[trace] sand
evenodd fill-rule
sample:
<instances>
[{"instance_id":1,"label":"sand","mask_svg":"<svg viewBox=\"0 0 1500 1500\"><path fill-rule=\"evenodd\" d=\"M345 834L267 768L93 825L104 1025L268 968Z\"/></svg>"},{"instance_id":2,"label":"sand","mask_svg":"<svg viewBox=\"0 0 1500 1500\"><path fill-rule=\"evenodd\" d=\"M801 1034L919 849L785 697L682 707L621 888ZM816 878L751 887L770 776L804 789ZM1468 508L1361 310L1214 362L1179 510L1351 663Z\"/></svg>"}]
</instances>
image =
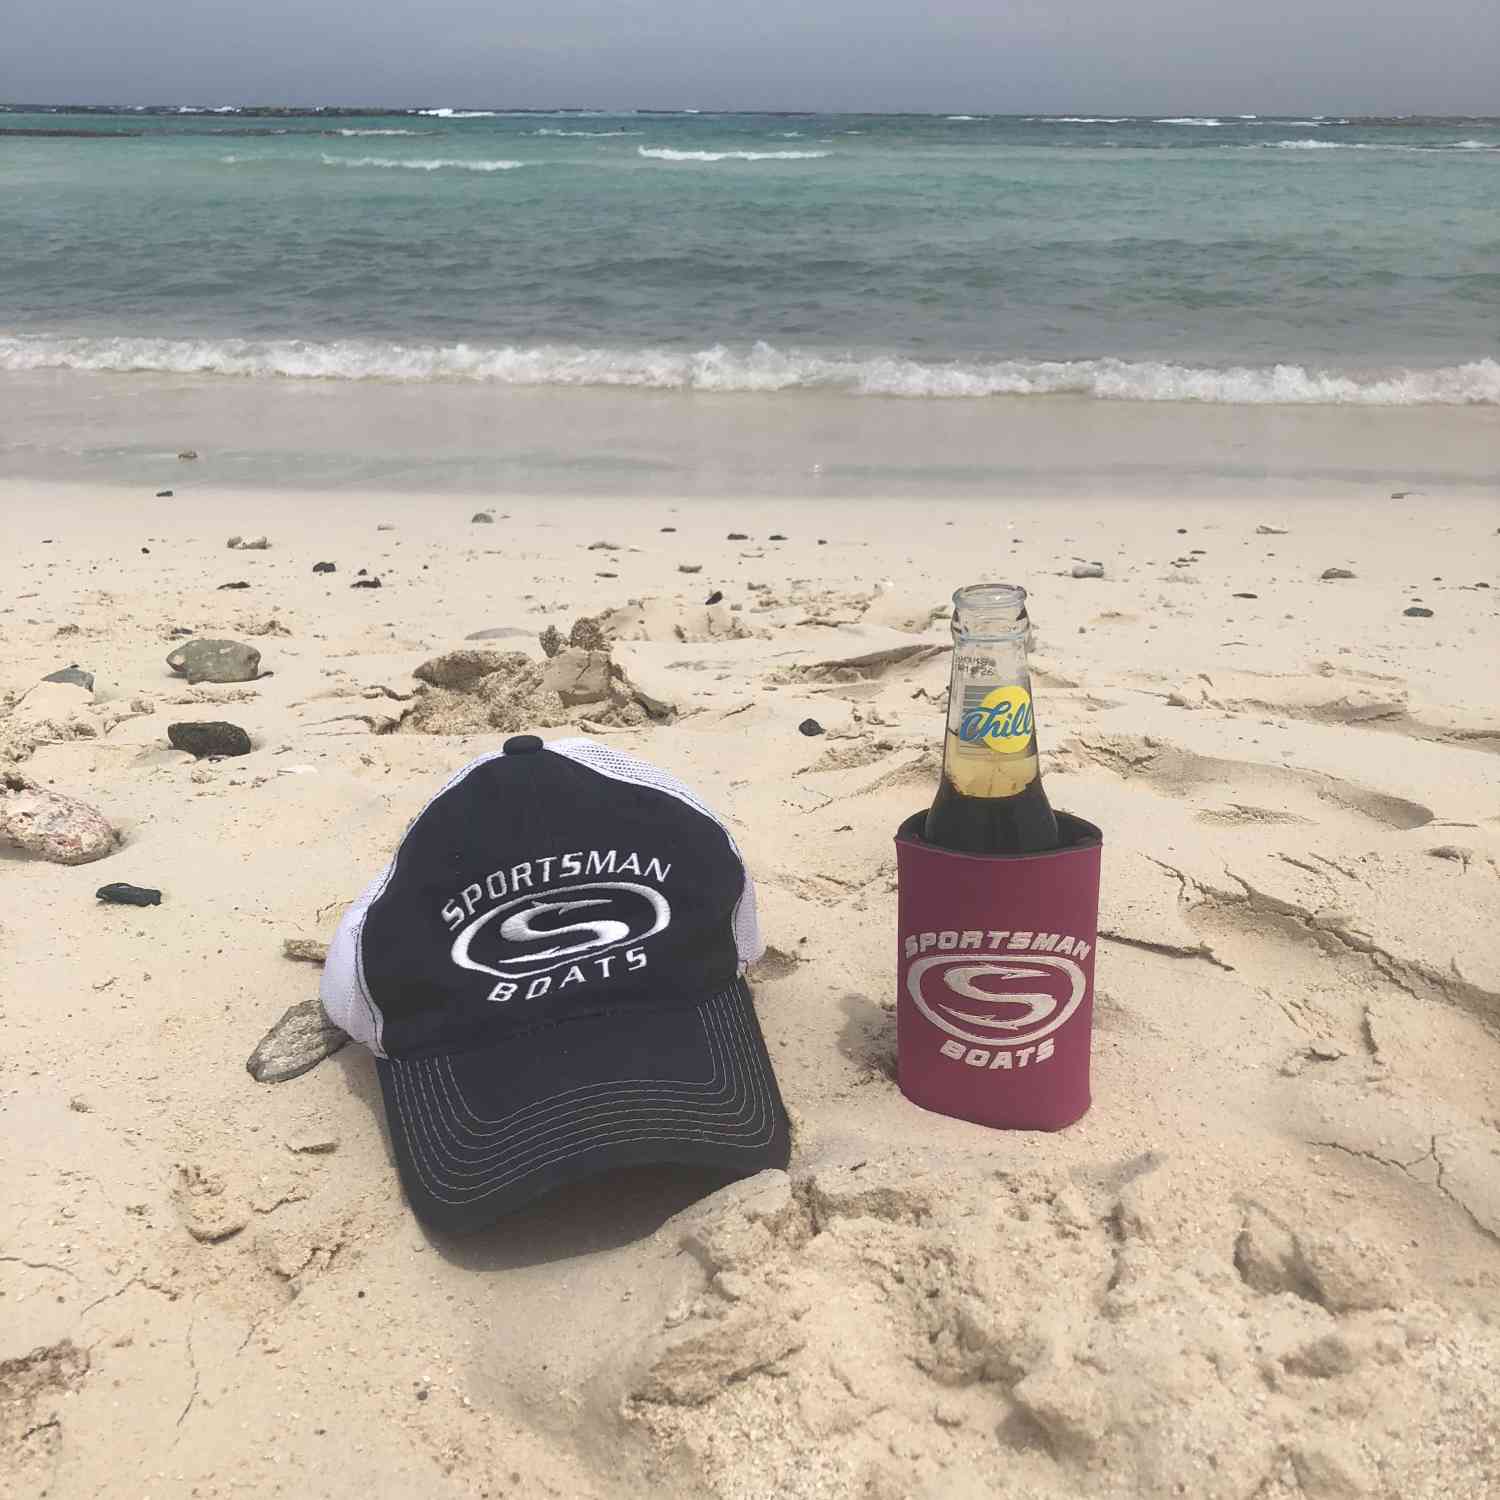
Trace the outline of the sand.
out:
<instances>
[{"instance_id":1,"label":"sand","mask_svg":"<svg viewBox=\"0 0 1500 1500\"><path fill-rule=\"evenodd\" d=\"M195 488L188 494L12 481L0 491L8 547L0 564L0 768L98 807L122 839L108 858L76 867L0 853L0 1202L0 1495L904 1497L1479 1497L1500 1494L1500 745L1494 496L1361 494L1051 501L609 500ZM567 707L544 733L594 732L681 775L729 819L757 880L770 955L756 976L758 1009L796 1129L792 1169L726 1187L666 1170L601 1180L464 1241L429 1237L400 1199L370 1057L352 1045L284 1084L255 1083L244 1062L283 1011L316 995L317 966L284 954L286 939L323 940L435 785L503 732L409 733L417 666L488 628L517 632L475 644L543 661L538 633L616 608L631 622L613 659L672 719ZM859 683L796 669L897 646L947 643L937 611L953 587L986 576L1031 589L1038 724L1051 800L1106 828L1092 1112L1059 1136L994 1132L915 1110L894 1084L894 828L931 797L947 660L938 649ZM252 644L270 676L190 688L164 664L178 630ZM229 719L252 736L249 756L197 763L165 737L182 718ZM162 889L159 907L103 906L93 894L107 880ZM34 684L72 662L96 673L95 693ZM1077 559L1103 561L1102 581L1066 576ZM230 535L269 538L267 550L227 550Z\"/></svg>"}]
</instances>

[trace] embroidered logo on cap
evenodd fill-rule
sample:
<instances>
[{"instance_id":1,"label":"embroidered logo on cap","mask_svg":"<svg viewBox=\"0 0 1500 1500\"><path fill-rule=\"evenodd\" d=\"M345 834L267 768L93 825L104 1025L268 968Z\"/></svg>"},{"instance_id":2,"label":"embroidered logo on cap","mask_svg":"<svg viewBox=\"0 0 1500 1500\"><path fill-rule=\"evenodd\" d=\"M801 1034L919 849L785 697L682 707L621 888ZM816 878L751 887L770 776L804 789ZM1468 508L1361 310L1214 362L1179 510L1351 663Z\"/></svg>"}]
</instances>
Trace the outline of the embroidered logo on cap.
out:
<instances>
[{"instance_id":1,"label":"embroidered logo on cap","mask_svg":"<svg viewBox=\"0 0 1500 1500\"><path fill-rule=\"evenodd\" d=\"M456 966L496 978L487 998L499 1004L517 997L536 999L556 989L646 968L648 959L643 943L671 925L671 905L660 891L639 881L585 879L575 884L570 877L627 873L663 882L671 869L670 863L632 853L598 850L529 860L471 883L443 908L442 917L454 935L450 952Z\"/></svg>"}]
</instances>

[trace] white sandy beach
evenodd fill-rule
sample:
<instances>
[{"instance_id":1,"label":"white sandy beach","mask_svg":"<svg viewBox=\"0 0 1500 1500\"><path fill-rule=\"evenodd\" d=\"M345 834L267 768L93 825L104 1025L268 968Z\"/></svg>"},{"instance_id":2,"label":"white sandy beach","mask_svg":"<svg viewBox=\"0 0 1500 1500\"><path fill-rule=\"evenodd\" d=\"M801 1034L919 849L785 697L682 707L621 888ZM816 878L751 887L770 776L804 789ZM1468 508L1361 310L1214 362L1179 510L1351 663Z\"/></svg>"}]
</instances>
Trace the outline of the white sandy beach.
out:
<instances>
[{"instance_id":1,"label":"white sandy beach","mask_svg":"<svg viewBox=\"0 0 1500 1500\"><path fill-rule=\"evenodd\" d=\"M1389 499L1393 481L1166 500L573 499L241 489L194 481L184 462L173 499L144 488L6 480L0 584L0 771L87 801L120 831L116 853L72 868L0 851L0 1203L0 1495L203 1497L923 1497L1480 1500L1500 1494L1500 688L1495 669L1500 511L1493 493L1453 488ZM436 785L502 734L379 733L413 704L413 668L487 628L518 632L483 644L540 655L537 632L649 600L613 659L677 710L671 723L543 731L598 733L684 778L729 820L757 881L770 954L756 978L757 1007L796 1132L791 1169L717 1192L673 1171L601 1180L464 1241L430 1238L400 1199L371 1058L353 1045L284 1084L254 1082L245 1059L284 1010L316 995L318 969L282 956L285 938L324 940ZM797 669L948 635L933 611L977 578L1023 582L1031 592L1038 727L1051 800L1106 829L1092 1112L1061 1135L998 1133L915 1110L894 1085L895 826L932 796L946 657L849 684ZM187 687L164 663L181 630L255 645L266 676L238 685ZM169 722L212 717L248 730L249 756L199 763L166 743ZM161 888L162 905L138 909L95 901L106 880ZM97 675L94 693L34 684L72 662ZM1075 559L1103 561L1103 581L1067 577ZM227 550L229 535L268 536L267 551Z\"/></svg>"}]
</instances>

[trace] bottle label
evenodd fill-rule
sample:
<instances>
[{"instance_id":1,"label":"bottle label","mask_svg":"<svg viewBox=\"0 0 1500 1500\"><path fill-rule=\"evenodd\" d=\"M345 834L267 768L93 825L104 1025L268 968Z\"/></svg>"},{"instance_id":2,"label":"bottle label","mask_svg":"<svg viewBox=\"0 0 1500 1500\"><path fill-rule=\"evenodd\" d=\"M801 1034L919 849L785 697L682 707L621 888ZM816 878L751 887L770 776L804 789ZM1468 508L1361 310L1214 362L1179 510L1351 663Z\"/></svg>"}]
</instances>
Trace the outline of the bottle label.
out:
<instances>
[{"instance_id":1,"label":"bottle label","mask_svg":"<svg viewBox=\"0 0 1500 1500\"><path fill-rule=\"evenodd\" d=\"M991 687L987 684L966 684L963 688L955 734L966 745L980 746L1001 754L1019 754L1029 750L1033 740L1034 718L1031 696L1028 690L1019 684Z\"/></svg>"}]
</instances>

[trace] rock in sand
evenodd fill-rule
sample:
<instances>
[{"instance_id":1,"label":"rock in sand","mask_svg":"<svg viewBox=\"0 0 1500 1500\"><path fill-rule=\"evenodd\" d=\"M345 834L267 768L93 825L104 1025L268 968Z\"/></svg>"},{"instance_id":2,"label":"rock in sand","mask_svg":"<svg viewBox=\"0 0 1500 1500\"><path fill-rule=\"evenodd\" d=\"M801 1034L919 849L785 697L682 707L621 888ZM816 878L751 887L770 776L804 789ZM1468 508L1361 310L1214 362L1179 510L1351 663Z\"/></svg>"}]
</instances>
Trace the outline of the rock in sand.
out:
<instances>
[{"instance_id":1,"label":"rock in sand","mask_svg":"<svg viewBox=\"0 0 1500 1500\"><path fill-rule=\"evenodd\" d=\"M90 693L94 691L95 678L93 673L82 670L75 663L67 667L54 672L41 679L43 682L69 685L79 687Z\"/></svg>"},{"instance_id":2,"label":"rock in sand","mask_svg":"<svg viewBox=\"0 0 1500 1500\"><path fill-rule=\"evenodd\" d=\"M250 753L252 746L248 733L241 727L226 721L185 721L168 725L168 739L174 747L200 758L211 756L240 756Z\"/></svg>"},{"instance_id":3,"label":"rock in sand","mask_svg":"<svg viewBox=\"0 0 1500 1500\"><path fill-rule=\"evenodd\" d=\"M543 688L559 695L565 706L572 707L606 701L610 696L611 666L609 655L605 651L585 650L569 646L551 658L543 675Z\"/></svg>"},{"instance_id":4,"label":"rock in sand","mask_svg":"<svg viewBox=\"0 0 1500 1500\"><path fill-rule=\"evenodd\" d=\"M1071 569L1071 576L1076 579L1101 579L1105 576L1102 561L1075 563Z\"/></svg>"},{"instance_id":5,"label":"rock in sand","mask_svg":"<svg viewBox=\"0 0 1500 1500\"><path fill-rule=\"evenodd\" d=\"M145 888L122 882L114 882L96 889L96 899L108 904L120 904L140 907L161 905L162 891L152 888Z\"/></svg>"},{"instance_id":6,"label":"rock in sand","mask_svg":"<svg viewBox=\"0 0 1500 1500\"><path fill-rule=\"evenodd\" d=\"M113 853L118 843L118 835L101 813L86 803L34 785L13 772L0 777L0 844L10 845L50 862L71 865L88 863Z\"/></svg>"},{"instance_id":7,"label":"rock in sand","mask_svg":"<svg viewBox=\"0 0 1500 1500\"><path fill-rule=\"evenodd\" d=\"M321 561L314 564L312 571L316 574L329 574L337 571L336 564L330 561Z\"/></svg>"},{"instance_id":8,"label":"rock in sand","mask_svg":"<svg viewBox=\"0 0 1500 1500\"><path fill-rule=\"evenodd\" d=\"M518 653L484 648L463 648L427 660L414 669L413 674L417 679L432 686L459 691L468 690L483 677L512 666Z\"/></svg>"},{"instance_id":9,"label":"rock in sand","mask_svg":"<svg viewBox=\"0 0 1500 1500\"><path fill-rule=\"evenodd\" d=\"M237 535L229 537L226 544L228 548L236 550L267 550L270 546L268 538L264 535L252 538L247 538Z\"/></svg>"},{"instance_id":10,"label":"rock in sand","mask_svg":"<svg viewBox=\"0 0 1500 1500\"><path fill-rule=\"evenodd\" d=\"M188 683L212 682L229 683L255 680L259 676L260 654L257 649L243 643L229 640L199 638L188 642L172 651L165 660L174 673L185 676Z\"/></svg>"},{"instance_id":11,"label":"rock in sand","mask_svg":"<svg viewBox=\"0 0 1500 1500\"><path fill-rule=\"evenodd\" d=\"M263 1038L247 1060L247 1069L257 1082L277 1083L300 1076L343 1047L349 1039L346 1033L328 1022L317 999L311 999L290 1007Z\"/></svg>"},{"instance_id":12,"label":"rock in sand","mask_svg":"<svg viewBox=\"0 0 1500 1500\"><path fill-rule=\"evenodd\" d=\"M292 937L283 940L283 954L287 959L323 964L327 959L328 945L320 940L302 937Z\"/></svg>"},{"instance_id":13,"label":"rock in sand","mask_svg":"<svg viewBox=\"0 0 1500 1500\"><path fill-rule=\"evenodd\" d=\"M1357 576L1350 570L1337 567L1331 567L1324 570L1320 576L1320 581L1350 580Z\"/></svg>"}]
</instances>

